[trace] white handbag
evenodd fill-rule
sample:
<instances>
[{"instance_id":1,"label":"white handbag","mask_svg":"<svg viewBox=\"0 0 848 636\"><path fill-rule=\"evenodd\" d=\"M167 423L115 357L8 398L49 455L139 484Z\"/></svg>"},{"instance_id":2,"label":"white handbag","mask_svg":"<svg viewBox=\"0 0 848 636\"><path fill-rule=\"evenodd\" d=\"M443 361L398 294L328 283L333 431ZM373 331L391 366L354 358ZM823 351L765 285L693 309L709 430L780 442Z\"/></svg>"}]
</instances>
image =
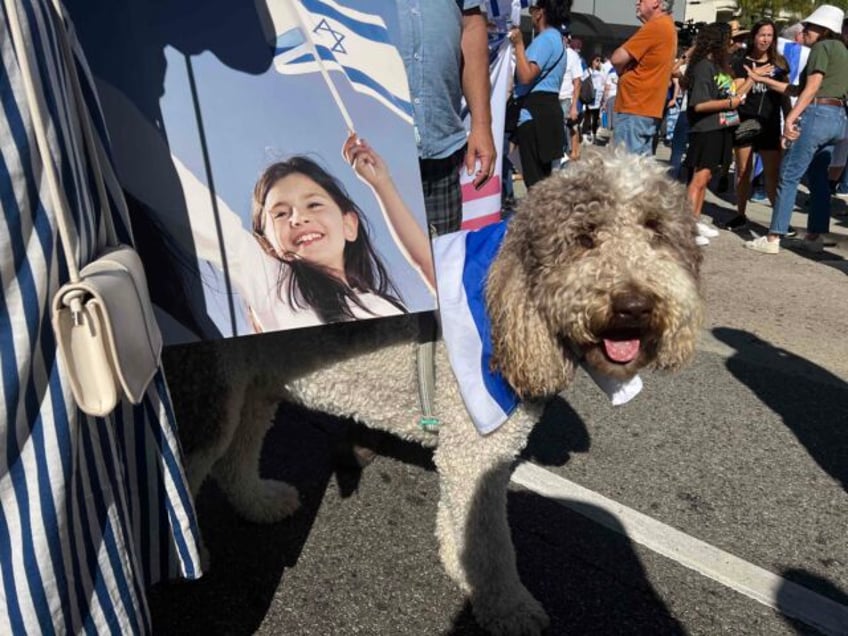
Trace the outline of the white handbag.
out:
<instances>
[{"instance_id":1,"label":"white handbag","mask_svg":"<svg viewBox=\"0 0 848 636\"><path fill-rule=\"evenodd\" d=\"M61 49L57 57L71 85L71 97L78 121L72 123L80 131L93 174L109 246L93 261L80 270L76 263L70 211L53 163L45 126L44 99L36 87L28 50L25 46L15 0L3 0L29 103L37 145L42 161L51 204L54 211L71 281L58 290L52 301L52 323L60 355L65 367L75 401L82 411L92 416L104 416L113 411L123 396L135 404L139 404L160 365L162 337L154 317L143 267L139 256L131 246L119 243L112 220L101 166L111 167L105 154L95 142L90 113L83 98L75 63L58 0L54 0L54 21ZM126 203L118 196L117 204L125 209Z\"/></svg>"}]
</instances>

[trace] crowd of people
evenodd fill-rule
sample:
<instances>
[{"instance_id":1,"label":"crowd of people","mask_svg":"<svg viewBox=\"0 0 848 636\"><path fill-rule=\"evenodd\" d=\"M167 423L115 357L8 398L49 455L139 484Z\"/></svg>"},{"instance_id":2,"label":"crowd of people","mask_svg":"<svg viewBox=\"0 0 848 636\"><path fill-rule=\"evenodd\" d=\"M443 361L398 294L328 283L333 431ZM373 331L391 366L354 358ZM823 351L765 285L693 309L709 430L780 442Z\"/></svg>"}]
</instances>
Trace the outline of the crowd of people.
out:
<instances>
[{"instance_id":1,"label":"crowd of people","mask_svg":"<svg viewBox=\"0 0 848 636\"><path fill-rule=\"evenodd\" d=\"M635 34L607 56L581 57L582 43L560 27L555 0L540 0L531 12L538 35L525 50L517 29L510 36L516 47L516 94L532 92L550 108L545 118L531 116L535 138L546 141L548 152L540 154L527 141L530 128L521 125L511 140L518 144L525 185L529 187L556 168L580 158L580 144L612 142L636 154L655 154L659 142L670 146L669 174L687 184L687 194L698 226L697 244L705 246L723 230L736 231L748 228L747 206L750 198L772 205L773 212L767 235L745 242L746 247L762 254L777 254L783 239L797 237L789 223L799 186L804 182L810 192L806 232L793 243L802 250L821 251L831 218L831 196L848 198L848 118L845 111L848 94L848 30L842 9L823 4L800 22L780 31L773 20L765 18L744 29L736 20L699 27L689 48L678 50L678 33L671 13L674 0L638 0L635 12L642 25ZM710 224L702 214L707 190L714 182L719 193L727 192L730 172L734 175L736 215ZM563 124L549 123L556 93ZM561 141L560 157L549 147Z\"/></svg>"}]
</instances>

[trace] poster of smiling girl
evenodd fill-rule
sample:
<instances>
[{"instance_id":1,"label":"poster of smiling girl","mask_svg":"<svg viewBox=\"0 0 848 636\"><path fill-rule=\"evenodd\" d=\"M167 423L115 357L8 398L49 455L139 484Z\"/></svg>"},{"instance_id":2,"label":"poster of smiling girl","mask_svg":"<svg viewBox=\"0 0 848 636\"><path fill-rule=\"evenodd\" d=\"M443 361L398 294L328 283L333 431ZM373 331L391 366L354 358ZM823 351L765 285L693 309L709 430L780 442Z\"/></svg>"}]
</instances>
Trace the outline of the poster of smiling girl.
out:
<instances>
[{"instance_id":1,"label":"poster of smiling girl","mask_svg":"<svg viewBox=\"0 0 848 636\"><path fill-rule=\"evenodd\" d=\"M396 18L393 4L372 0L257 0L252 4L231 0L183 0L171 4L126 0L111 5L75 0L69 3L101 97L121 183L130 198L134 229L162 329L169 344L432 310L436 307L433 267L422 199L408 88L401 59L393 43Z\"/></svg>"}]
</instances>

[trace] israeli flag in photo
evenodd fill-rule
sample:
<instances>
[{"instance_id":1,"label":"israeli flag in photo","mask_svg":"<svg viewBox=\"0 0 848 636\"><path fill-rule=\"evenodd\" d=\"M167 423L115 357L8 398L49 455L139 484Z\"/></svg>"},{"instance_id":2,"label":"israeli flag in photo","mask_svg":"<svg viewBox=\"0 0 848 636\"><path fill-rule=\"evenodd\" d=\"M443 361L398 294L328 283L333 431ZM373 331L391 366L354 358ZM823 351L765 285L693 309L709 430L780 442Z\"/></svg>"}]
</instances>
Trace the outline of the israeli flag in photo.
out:
<instances>
[{"instance_id":1,"label":"israeli flag in photo","mask_svg":"<svg viewBox=\"0 0 848 636\"><path fill-rule=\"evenodd\" d=\"M411 125L413 112L405 70L401 56L392 42L387 28L381 17L342 6L331 0L269 0L268 5L276 33L275 69L282 74L302 74L326 71L342 72L356 91L373 97Z\"/></svg>"},{"instance_id":2,"label":"israeli flag in photo","mask_svg":"<svg viewBox=\"0 0 848 636\"><path fill-rule=\"evenodd\" d=\"M448 351L448 356L466 408L478 432L483 435L493 432L505 422L521 401L513 389L498 371L491 368L492 349L490 320L486 311L485 286L491 264L497 255L508 228L507 223L502 221L474 231L465 230L437 237L432 242L438 285L438 296L443 337ZM639 375L624 381L611 378L588 366L583 366L588 374L615 406L623 405L636 396L644 386Z\"/></svg>"}]
</instances>

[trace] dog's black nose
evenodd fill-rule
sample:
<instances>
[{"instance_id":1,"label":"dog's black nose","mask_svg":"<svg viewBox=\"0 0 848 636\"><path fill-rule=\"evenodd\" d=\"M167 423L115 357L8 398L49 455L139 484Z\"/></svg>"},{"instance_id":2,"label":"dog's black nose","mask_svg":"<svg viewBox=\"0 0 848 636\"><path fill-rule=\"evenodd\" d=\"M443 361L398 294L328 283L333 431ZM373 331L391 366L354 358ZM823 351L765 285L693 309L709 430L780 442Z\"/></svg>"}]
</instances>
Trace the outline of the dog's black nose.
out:
<instances>
[{"instance_id":1,"label":"dog's black nose","mask_svg":"<svg viewBox=\"0 0 848 636\"><path fill-rule=\"evenodd\" d=\"M616 295L613 299L612 308L613 312L618 319L636 322L640 322L648 319L653 309L654 303L649 297L640 293L633 292Z\"/></svg>"}]
</instances>

